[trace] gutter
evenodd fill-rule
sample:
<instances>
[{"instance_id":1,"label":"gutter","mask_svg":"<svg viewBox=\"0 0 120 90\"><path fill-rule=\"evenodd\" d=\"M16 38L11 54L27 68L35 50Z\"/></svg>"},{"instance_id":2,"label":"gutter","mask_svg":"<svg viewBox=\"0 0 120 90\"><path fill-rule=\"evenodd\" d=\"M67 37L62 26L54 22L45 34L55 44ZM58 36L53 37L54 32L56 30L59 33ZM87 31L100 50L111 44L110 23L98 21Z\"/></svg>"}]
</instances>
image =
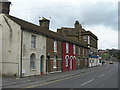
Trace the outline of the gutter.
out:
<instances>
[{"instance_id":1,"label":"gutter","mask_svg":"<svg viewBox=\"0 0 120 90\"><path fill-rule=\"evenodd\" d=\"M20 78L22 78L22 50L23 38L23 29L21 29L21 50L20 54L21 52L20 59Z\"/></svg>"}]
</instances>

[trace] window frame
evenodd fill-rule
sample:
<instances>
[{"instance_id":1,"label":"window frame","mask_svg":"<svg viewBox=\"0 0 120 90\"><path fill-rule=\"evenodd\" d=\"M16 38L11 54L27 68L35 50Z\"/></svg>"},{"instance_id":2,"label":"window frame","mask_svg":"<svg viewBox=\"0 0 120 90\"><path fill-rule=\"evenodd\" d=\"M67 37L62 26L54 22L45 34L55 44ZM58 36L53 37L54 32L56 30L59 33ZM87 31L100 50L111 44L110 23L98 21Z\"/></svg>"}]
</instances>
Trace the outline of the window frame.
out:
<instances>
[{"instance_id":1,"label":"window frame","mask_svg":"<svg viewBox=\"0 0 120 90\"><path fill-rule=\"evenodd\" d=\"M76 48L74 44L73 47L73 54L76 54Z\"/></svg>"},{"instance_id":2,"label":"window frame","mask_svg":"<svg viewBox=\"0 0 120 90\"><path fill-rule=\"evenodd\" d=\"M53 68L57 68L57 58L58 57L54 56L53 61Z\"/></svg>"},{"instance_id":3,"label":"window frame","mask_svg":"<svg viewBox=\"0 0 120 90\"><path fill-rule=\"evenodd\" d=\"M54 52L57 52L57 42L58 41L54 40Z\"/></svg>"},{"instance_id":4,"label":"window frame","mask_svg":"<svg viewBox=\"0 0 120 90\"><path fill-rule=\"evenodd\" d=\"M36 35L31 35L31 48L34 49L36 48Z\"/></svg>"},{"instance_id":5,"label":"window frame","mask_svg":"<svg viewBox=\"0 0 120 90\"><path fill-rule=\"evenodd\" d=\"M66 53L69 53L69 43L66 43Z\"/></svg>"},{"instance_id":6,"label":"window frame","mask_svg":"<svg viewBox=\"0 0 120 90\"><path fill-rule=\"evenodd\" d=\"M33 52L30 56L30 69L35 69L36 68L35 65L36 56ZM32 56L33 56L33 57L32 58Z\"/></svg>"}]
</instances>

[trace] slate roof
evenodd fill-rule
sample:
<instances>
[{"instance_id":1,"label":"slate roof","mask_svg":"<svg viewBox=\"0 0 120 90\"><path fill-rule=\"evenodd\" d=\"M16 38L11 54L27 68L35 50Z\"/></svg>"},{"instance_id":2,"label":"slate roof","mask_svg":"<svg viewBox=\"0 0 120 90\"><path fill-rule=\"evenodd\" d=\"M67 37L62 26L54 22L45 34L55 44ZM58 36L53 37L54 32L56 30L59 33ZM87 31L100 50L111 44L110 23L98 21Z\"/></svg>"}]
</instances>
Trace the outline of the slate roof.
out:
<instances>
[{"instance_id":1,"label":"slate roof","mask_svg":"<svg viewBox=\"0 0 120 90\"><path fill-rule=\"evenodd\" d=\"M78 42L73 41L62 35L58 33L54 32L50 30L45 29L39 26L26 21L13 16L5 14L5 15L19 25L20 25L22 30L24 30L32 32L39 34L40 34L49 38L55 39L58 40L65 42L67 42L75 44L82 47L90 49L88 47Z\"/></svg>"}]
</instances>

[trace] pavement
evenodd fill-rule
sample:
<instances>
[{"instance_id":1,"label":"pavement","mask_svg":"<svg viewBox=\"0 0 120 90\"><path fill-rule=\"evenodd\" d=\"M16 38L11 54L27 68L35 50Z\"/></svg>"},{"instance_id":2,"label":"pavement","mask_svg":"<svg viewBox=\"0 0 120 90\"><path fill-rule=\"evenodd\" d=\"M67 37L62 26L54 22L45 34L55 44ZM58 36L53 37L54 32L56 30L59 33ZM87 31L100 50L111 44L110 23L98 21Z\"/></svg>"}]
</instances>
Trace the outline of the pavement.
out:
<instances>
[{"instance_id":1,"label":"pavement","mask_svg":"<svg viewBox=\"0 0 120 90\"><path fill-rule=\"evenodd\" d=\"M99 66L88 68L81 69L72 71L64 72L56 73L45 75L41 76L43 75L33 76L29 77L19 78L12 77L2 78L2 86L0 86L0 87L7 88L14 88L15 85L27 83L31 83L32 81L32 83L37 81L44 82L48 82L58 80L60 79L69 77L81 74L92 71L106 67L106 65L102 65L100 66ZM19 88L18 86L17 88Z\"/></svg>"}]
</instances>

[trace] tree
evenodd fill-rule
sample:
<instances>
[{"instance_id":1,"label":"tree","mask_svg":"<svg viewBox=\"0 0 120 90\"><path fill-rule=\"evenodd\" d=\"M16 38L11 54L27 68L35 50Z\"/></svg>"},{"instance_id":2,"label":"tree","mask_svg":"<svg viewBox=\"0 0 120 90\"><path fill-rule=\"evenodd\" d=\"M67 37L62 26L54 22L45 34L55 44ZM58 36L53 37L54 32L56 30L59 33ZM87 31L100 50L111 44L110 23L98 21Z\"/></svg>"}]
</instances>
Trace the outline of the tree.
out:
<instances>
[{"instance_id":1,"label":"tree","mask_svg":"<svg viewBox=\"0 0 120 90\"><path fill-rule=\"evenodd\" d=\"M117 54L117 58L120 63L120 49Z\"/></svg>"}]
</instances>

